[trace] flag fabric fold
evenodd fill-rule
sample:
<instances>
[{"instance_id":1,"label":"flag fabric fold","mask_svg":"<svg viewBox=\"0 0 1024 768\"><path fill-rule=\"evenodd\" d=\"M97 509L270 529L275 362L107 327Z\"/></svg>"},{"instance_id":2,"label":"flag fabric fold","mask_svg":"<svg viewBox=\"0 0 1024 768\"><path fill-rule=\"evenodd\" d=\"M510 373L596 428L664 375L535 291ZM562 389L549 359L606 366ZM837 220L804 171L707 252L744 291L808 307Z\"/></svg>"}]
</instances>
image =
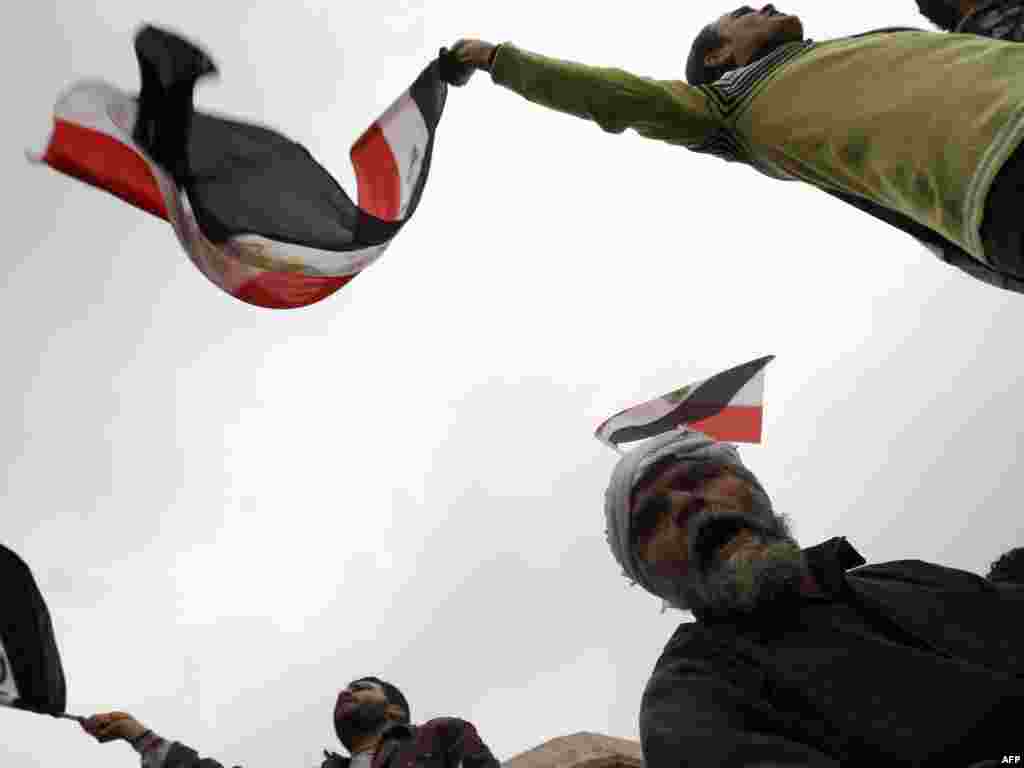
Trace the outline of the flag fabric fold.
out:
<instances>
[{"instance_id":1,"label":"flag fabric fold","mask_svg":"<svg viewBox=\"0 0 1024 768\"><path fill-rule=\"evenodd\" d=\"M66 705L66 687L63 669L48 608L28 566L16 553L0 544L0 678L0 705L63 717Z\"/></svg>"},{"instance_id":2,"label":"flag fabric fold","mask_svg":"<svg viewBox=\"0 0 1024 768\"><path fill-rule=\"evenodd\" d=\"M52 134L39 160L60 171L106 191L170 223L190 259L207 278L232 295L251 304L274 308L302 307L331 295L379 257L419 205L431 162L435 132L445 104L452 57L444 50L354 143L349 154L357 177L358 205L304 147L269 128L199 112L192 107L195 84L217 71L211 59L193 43L164 30L146 25L134 39L142 84L138 97L98 80L79 81L57 100Z\"/></svg>"},{"instance_id":3,"label":"flag fabric fold","mask_svg":"<svg viewBox=\"0 0 1024 768\"><path fill-rule=\"evenodd\" d=\"M683 387L656 398L620 411L602 423L594 433L597 439L615 449L622 443L646 439L683 426L702 432L719 441L757 443L762 440L764 368L775 356L766 356L732 368L703 380Z\"/></svg>"}]
</instances>

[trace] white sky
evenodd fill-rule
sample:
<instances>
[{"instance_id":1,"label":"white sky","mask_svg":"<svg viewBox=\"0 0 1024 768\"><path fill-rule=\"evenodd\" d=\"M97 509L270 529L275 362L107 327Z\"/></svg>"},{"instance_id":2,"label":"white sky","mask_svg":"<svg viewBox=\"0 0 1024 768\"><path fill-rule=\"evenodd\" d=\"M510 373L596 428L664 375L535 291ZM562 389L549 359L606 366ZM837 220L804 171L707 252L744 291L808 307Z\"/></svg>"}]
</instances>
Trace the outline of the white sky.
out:
<instances>
[{"instance_id":1,"label":"white sky","mask_svg":"<svg viewBox=\"0 0 1024 768\"><path fill-rule=\"evenodd\" d=\"M1022 537L1017 462L1024 297L996 290L942 264L913 240L811 188L763 178L750 169L543 110L480 76L450 93L422 205L386 255L342 292L310 308L286 312L255 309L220 293L186 260L167 224L44 167L28 166L21 151L44 146L57 92L83 76L138 87L131 35L142 21L170 26L205 44L221 68L221 80L200 88L199 106L270 124L303 143L354 193L348 146L444 45L467 35L656 77L680 77L690 41L700 25L732 7L714 2L437 2L374 1L377 14L354 13L352 3L132 2L37 2L22 5L0 54L9 77L2 158L9 234L0 299L5 336L2 384L3 542L29 560L51 609L68 681L68 709L80 715L117 708L227 764L318 766L322 747L337 749L330 713L339 686L373 673L402 686L418 721L449 714L472 720L500 759L579 729L636 739L639 697L659 651L682 618L622 578L604 542L603 492L616 456L590 436L599 421L624 407L766 353L779 356L767 371L766 444L741 450L806 546L843 534L871 561L918 558L979 572ZM71 722L1 710L0 766L136 765L130 747L97 744ZM913 3L869 2L781 7L801 14L808 37L823 39L891 25L928 26Z\"/></svg>"}]
</instances>

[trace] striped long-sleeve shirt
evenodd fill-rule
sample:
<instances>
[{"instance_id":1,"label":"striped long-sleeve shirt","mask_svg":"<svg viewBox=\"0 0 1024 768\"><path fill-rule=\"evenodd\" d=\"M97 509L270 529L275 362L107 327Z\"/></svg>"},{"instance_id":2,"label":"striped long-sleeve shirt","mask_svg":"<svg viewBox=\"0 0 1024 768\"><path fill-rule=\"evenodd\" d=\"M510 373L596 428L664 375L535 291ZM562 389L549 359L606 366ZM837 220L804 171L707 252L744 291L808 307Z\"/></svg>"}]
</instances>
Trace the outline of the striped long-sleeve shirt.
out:
<instances>
[{"instance_id":1,"label":"striped long-sleeve shirt","mask_svg":"<svg viewBox=\"0 0 1024 768\"><path fill-rule=\"evenodd\" d=\"M590 120L613 134L632 128L641 135L746 164L775 179L803 181L855 204L879 207L910 223L906 231L932 233L936 241L951 244L984 268L989 265L980 234L986 196L999 169L1024 138L1024 45L970 35L910 30L885 30L819 42L806 40L783 45L753 64L733 70L715 83L695 87L681 81L640 77L620 69L588 66L531 53L506 42L499 48L491 72L492 79L535 103Z\"/></svg>"}]
</instances>

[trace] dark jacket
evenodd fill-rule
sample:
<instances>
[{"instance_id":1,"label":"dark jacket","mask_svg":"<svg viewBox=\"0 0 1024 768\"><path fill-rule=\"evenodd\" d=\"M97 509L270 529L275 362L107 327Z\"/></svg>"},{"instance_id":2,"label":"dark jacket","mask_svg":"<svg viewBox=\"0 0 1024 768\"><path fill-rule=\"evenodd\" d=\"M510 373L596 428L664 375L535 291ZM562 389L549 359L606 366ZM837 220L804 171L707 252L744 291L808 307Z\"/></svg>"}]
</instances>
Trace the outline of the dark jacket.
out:
<instances>
[{"instance_id":1,"label":"dark jacket","mask_svg":"<svg viewBox=\"0 0 1024 768\"><path fill-rule=\"evenodd\" d=\"M640 729L646 768L770 766L948 766L958 768L1024 751L1024 587L993 583L974 574L910 559L846 570L865 562L844 538L835 538L804 551L824 595L805 599L797 613L773 627L701 622L681 624L667 645L646 687L641 704Z\"/></svg>"},{"instance_id":2,"label":"dark jacket","mask_svg":"<svg viewBox=\"0 0 1024 768\"><path fill-rule=\"evenodd\" d=\"M475 728L470 722L456 718L437 718L416 726L393 724L385 731L379 748L373 759L372 768L473 768L498 768L499 763L480 738ZM221 764L209 758L202 758L189 746L176 742L171 747L161 768L224 768ZM321 768L348 768L351 759L325 750Z\"/></svg>"}]
</instances>

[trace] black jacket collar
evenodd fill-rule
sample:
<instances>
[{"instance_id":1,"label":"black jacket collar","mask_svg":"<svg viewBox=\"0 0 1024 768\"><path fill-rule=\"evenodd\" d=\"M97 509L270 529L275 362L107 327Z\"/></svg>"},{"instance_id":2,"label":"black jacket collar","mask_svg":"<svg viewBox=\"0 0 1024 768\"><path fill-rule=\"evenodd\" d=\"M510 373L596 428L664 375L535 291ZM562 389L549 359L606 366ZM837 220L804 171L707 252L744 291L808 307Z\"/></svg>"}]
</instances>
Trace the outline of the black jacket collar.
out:
<instances>
[{"instance_id":1,"label":"black jacket collar","mask_svg":"<svg viewBox=\"0 0 1024 768\"><path fill-rule=\"evenodd\" d=\"M385 762L397 746L397 742L412 738L415 733L415 726L398 723L391 723L382 732L378 753L387 753L384 757ZM351 757L343 756L337 753L324 750L325 759L320 768L348 768L351 762ZM379 766L382 762L376 754L373 762Z\"/></svg>"},{"instance_id":2,"label":"black jacket collar","mask_svg":"<svg viewBox=\"0 0 1024 768\"><path fill-rule=\"evenodd\" d=\"M834 537L822 543L803 550L809 566L822 592L829 598L839 597L848 589L845 579L845 572L852 568L863 565L867 562L845 537Z\"/></svg>"}]
</instances>

